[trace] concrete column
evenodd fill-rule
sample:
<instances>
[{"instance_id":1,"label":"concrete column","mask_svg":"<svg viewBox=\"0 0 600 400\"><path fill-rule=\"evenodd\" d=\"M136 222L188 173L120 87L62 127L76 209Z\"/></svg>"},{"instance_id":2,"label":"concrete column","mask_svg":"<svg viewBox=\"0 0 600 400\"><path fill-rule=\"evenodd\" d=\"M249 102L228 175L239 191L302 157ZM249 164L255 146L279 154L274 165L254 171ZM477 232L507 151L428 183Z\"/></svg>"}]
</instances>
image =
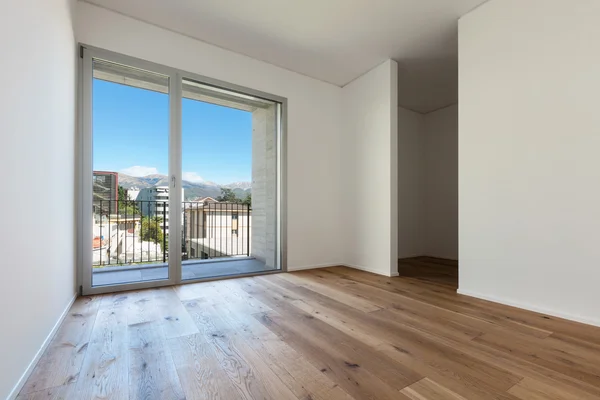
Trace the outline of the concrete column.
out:
<instances>
[{"instance_id":1,"label":"concrete column","mask_svg":"<svg viewBox=\"0 0 600 400\"><path fill-rule=\"evenodd\" d=\"M276 199L276 105L272 105L266 108L257 108L253 113L252 162L252 198L251 255L257 259L264 262L267 267L276 267L276 224L277 220Z\"/></svg>"}]
</instances>

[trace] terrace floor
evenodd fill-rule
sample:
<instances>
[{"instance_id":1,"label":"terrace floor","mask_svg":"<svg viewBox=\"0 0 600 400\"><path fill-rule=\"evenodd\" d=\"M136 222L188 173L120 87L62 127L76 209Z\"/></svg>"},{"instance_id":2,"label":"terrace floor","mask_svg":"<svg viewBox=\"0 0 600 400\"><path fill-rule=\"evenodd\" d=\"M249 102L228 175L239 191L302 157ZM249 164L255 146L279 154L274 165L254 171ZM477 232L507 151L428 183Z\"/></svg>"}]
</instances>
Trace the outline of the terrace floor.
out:
<instances>
[{"instance_id":1,"label":"terrace floor","mask_svg":"<svg viewBox=\"0 0 600 400\"><path fill-rule=\"evenodd\" d=\"M275 270L271 268L266 267L264 263L253 258L245 258L237 259L234 258L225 260L182 261L182 278L185 280L190 280L262 272ZM105 267L100 269L94 269L93 273L92 282L92 286L100 286L149 281L154 280L168 279L168 268L166 264L149 264L151 265L133 266Z\"/></svg>"}]
</instances>

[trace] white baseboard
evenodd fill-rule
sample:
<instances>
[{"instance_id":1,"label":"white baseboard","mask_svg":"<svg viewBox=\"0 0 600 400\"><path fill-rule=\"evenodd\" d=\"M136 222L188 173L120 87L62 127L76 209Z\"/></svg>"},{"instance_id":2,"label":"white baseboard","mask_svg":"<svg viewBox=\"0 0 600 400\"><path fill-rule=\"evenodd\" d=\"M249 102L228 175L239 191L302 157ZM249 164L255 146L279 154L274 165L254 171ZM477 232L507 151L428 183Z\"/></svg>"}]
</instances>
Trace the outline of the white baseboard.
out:
<instances>
[{"instance_id":1,"label":"white baseboard","mask_svg":"<svg viewBox=\"0 0 600 400\"><path fill-rule=\"evenodd\" d=\"M355 265L348 264L344 264L344 266L348 266L347 267L356 269L375 274L384 276L389 277L399 276L399 273L396 271L391 274L387 273L382 273L382 271L366 267Z\"/></svg>"},{"instance_id":2,"label":"white baseboard","mask_svg":"<svg viewBox=\"0 0 600 400\"><path fill-rule=\"evenodd\" d=\"M344 264L342 263L335 263L331 264L327 264L311 265L292 267L288 267L288 272L292 272L297 271L314 269L332 267L340 266L344 266Z\"/></svg>"},{"instance_id":3,"label":"white baseboard","mask_svg":"<svg viewBox=\"0 0 600 400\"><path fill-rule=\"evenodd\" d=\"M8 396L6 400L14 400L17 396L30 376L38 362L57 332L60 326L68 314L71 307L79 295L76 293L70 300L57 321L38 351L13 389Z\"/></svg>"},{"instance_id":4,"label":"white baseboard","mask_svg":"<svg viewBox=\"0 0 600 400\"><path fill-rule=\"evenodd\" d=\"M314 269L331 267L342 266L361 270L379 275L390 277L391 276L399 276L397 271L391 275L382 273L377 270L359 266L341 263L335 263L333 264L328 264L312 265L296 267L292 267L288 268L288 272L292 272L297 271Z\"/></svg>"},{"instance_id":5,"label":"white baseboard","mask_svg":"<svg viewBox=\"0 0 600 400\"><path fill-rule=\"evenodd\" d=\"M512 300L483 294L467 290L463 290L459 288L456 292L459 294L493 302L518 308L564 319L572 321L586 324L600 327L600 319L582 316L574 315L538 306Z\"/></svg>"}]
</instances>

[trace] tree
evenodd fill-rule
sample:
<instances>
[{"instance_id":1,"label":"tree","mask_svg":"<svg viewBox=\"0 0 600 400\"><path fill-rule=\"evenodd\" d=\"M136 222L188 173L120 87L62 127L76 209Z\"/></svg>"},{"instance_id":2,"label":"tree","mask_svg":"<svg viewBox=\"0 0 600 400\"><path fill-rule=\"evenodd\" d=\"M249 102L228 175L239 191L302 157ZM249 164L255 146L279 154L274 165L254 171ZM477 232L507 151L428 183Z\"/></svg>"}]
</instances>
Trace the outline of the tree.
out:
<instances>
[{"instance_id":1,"label":"tree","mask_svg":"<svg viewBox=\"0 0 600 400\"><path fill-rule=\"evenodd\" d=\"M162 229L162 225L163 221L162 218L158 217L144 216L146 217L142 217L141 223L140 234L142 241L148 241L156 243L163 244L164 236Z\"/></svg>"},{"instance_id":2,"label":"tree","mask_svg":"<svg viewBox=\"0 0 600 400\"><path fill-rule=\"evenodd\" d=\"M242 202L240 200L233 191L232 189L226 188L221 188L221 196L217 196L217 201L222 202L238 203Z\"/></svg>"},{"instance_id":3,"label":"tree","mask_svg":"<svg viewBox=\"0 0 600 400\"><path fill-rule=\"evenodd\" d=\"M140 213L139 209L138 209L136 204L130 201L126 202L123 202L119 203L119 213L122 214L129 216L139 215Z\"/></svg>"},{"instance_id":4,"label":"tree","mask_svg":"<svg viewBox=\"0 0 600 400\"><path fill-rule=\"evenodd\" d=\"M119 185L118 188L118 201L120 202L124 202L129 200L127 195L128 193L127 189Z\"/></svg>"},{"instance_id":5,"label":"tree","mask_svg":"<svg viewBox=\"0 0 600 400\"><path fill-rule=\"evenodd\" d=\"M137 206L136 202L129 200L128 195L128 190L122 187L123 186L118 186L118 207L119 213L129 215L141 214Z\"/></svg>"},{"instance_id":6,"label":"tree","mask_svg":"<svg viewBox=\"0 0 600 400\"><path fill-rule=\"evenodd\" d=\"M221 196L218 196L216 200L220 202L224 202L242 204L246 205L251 206L251 196L250 192L244 199L239 199L233 189L225 188L221 188Z\"/></svg>"},{"instance_id":7,"label":"tree","mask_svg":"<svg viewBox=\"0 0 600 400\"><path fill-rule=\"evenodd\" d=\"M250 207L252 202L251 195L252 194L248 194L242 202L242 204L244 204Z\"/></svg>"}]
</instances>

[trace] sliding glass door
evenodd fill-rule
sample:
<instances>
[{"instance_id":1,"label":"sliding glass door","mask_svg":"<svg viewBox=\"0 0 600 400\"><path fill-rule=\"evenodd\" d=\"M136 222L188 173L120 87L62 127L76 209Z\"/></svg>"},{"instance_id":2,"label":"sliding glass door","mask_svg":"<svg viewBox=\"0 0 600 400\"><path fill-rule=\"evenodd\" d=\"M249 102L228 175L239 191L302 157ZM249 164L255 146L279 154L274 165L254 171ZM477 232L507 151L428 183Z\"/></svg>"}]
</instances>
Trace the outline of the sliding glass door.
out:
<instances>
[{"instance_id":1,"label":"sliding glass door","mask_svg":"<svg viewBox=\"0 0 600 400\"><path fill-rule=\"evenodd\" d=\"M182 82L182 157L184 196L184 218L182 266L182 280L279 270L280 266L276 233L277 225L277 136L280 107L278 102L218 87L185 77Z\"/></svg>"},{"instance_id":2,"label":"sliding glass door","mask_svg":"<svg viewBox=\"0 0 600 400\"><path fill-rule=\"evenodd\" d=\"M81 174L79 261L81 266L81 292L88 294L157 286L224 276L273 272L284 268L282 214L283 127L284 99L106 51L86 48L82 51Z\"/></svg>"}]
</instances>

